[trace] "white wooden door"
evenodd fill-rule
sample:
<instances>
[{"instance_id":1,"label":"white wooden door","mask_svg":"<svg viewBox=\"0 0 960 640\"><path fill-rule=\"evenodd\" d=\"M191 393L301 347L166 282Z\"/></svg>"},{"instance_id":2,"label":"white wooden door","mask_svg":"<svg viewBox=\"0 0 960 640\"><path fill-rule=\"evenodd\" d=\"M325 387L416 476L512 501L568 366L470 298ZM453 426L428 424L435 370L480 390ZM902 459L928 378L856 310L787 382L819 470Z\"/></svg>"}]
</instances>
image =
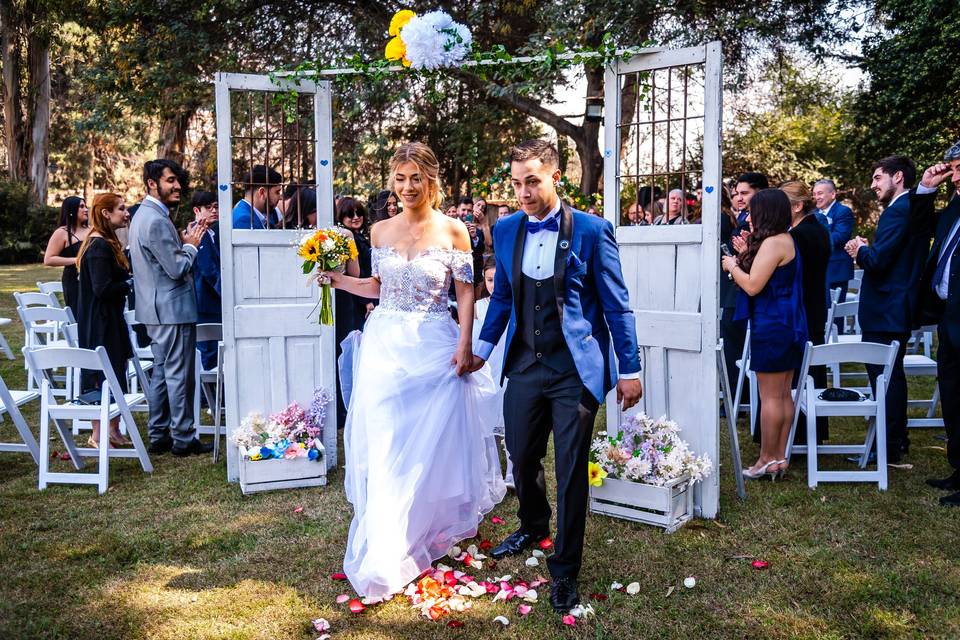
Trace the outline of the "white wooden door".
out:
<instances>
[{"instance_id":1,"label":"white wooden door","mask_svg":"<svg viewBox=\"0 0 960 640\"><path fill-rule=\"evenodd\" d=\"M228 435L249 412L269 413L281 410L294 400L307 407L318 385L335 394L335 348L333 327L321 327L317 322L317 285L307 286L294 246L302 232L282 229L257 230L231 229L232 186L243 178L233 170L246 154L243 147L257 141L257 156L250 146L251 164L259 161L265 144L267 163L285 165L291 140L270 131L281 111L266 98L262 100L269 115L248 118L257 121L256 135L237 130L232 122L231 103L237 111L237 93L295 91L312 99L313 131L299 134L315 149L312 166L288 171L303 171L297 178L316 177L318 226L333 225L331 96L329 82L301 82L295 85L281 80L271 81L269 77L220 73L216 79L219 205L220 209L223 327ZM337 464L336 403L330 403L323 437L328 469ZM238 481L237 449L233 444L228 445L228 481Z\"/></svg>"},{"instance_id":2,"label":"white wooden door","mask_svg":"<svg viewBox=\"0 0 960 640\"><path fill-rule=\"evenodd\" d=\"M721 180L720 127L721 113L721 50L719 42L700 47L646 52L609 66L605 77L604 216L616 226L625 277L636 319L643 369L644 398L636 410L654 417L664 415L680 424L684 438L698 454L708 453L715 465L714 473L697 489L696 506L703 517L714 517L718 509L719 483L719 427L716 346L718 337L719 211ZM692 195L702 180L702 221L695 225L627 226L626 214L631 205L642 210L645 204L656 213L656 203L676 188ZM612 394L607 403L608 428L614 429L623 418ZM635 101L622 97L636 91L639 96Z\"/></svg>"}]
</instances>

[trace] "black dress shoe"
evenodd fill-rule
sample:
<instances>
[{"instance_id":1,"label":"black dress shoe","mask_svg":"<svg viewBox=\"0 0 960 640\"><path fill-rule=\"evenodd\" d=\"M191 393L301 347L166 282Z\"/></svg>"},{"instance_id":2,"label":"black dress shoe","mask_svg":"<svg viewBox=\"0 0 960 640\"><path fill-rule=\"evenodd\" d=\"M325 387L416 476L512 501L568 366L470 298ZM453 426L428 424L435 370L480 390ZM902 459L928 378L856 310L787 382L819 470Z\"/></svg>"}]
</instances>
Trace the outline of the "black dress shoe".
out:
<instances>
[{"instance_id":1,"label":"black dress shoe","mask_svg":"<svg viewBox=\"0 0 960 640\"><path fill-rule=\"evenodd\" d=\"M932 478L926 480L926 484L934 488L942 490L955 491L960 490L960 471L955 471L953 474L945 478L939 479Z\"/></svg>"},{"instance_id":2,"label":"black dress shoe","mask_svg":"<svg viewBox=\"0 0 960 640\"><path fill-rule=\"evenodd\" d=\"M151 454L162 454L172 450L173 438L167 437L151 442L148 446L148 452Z\"/></svg>"},{"instance_id":3,"label":"black dress shoe","mask_svg":"<svg viewBox=\"0 0 960 640\"><path fill-rule=\"evenodd\" d=\"M941 497L939 501L941 505L946 506L960 507L960 491L956 492L947 496Z\"/></svg>"},{"instance_id":4,"label":"black dress shoe","mask_svg":"<svg viewBox=\"0 0 960 640\"><path fill-rule=\"evenodd\" d=\"M490 553L491 557L497 560L520 553L529 547L534 543L548 537L549 533L533 534L518 530L506 538L496 547Z\"/></svg>"},{"instance_id":5,"label":"black dress shoe","mask_svg":"<svg viewBox=\"0 0 960 640\"><path fill-rule=\"evenodd\" d=\"M213 448L213 444L205 444L195 437L184 447L173 446L171 452L173 455L183 457L193 454L201 455L212 452Z\"/></svg>"},{"instance_id":6,"label":"black dress shoe","mask_svg":"<svg viewBox=\"0 0 960 640\"><path fill-rule=\"evenodd\" d=\"M559 577L553 579L550 598L551 604L556 612L561 613L566 613L580 602L577 582L574 578L566 577Z\"/></svg>"}]
</instances>

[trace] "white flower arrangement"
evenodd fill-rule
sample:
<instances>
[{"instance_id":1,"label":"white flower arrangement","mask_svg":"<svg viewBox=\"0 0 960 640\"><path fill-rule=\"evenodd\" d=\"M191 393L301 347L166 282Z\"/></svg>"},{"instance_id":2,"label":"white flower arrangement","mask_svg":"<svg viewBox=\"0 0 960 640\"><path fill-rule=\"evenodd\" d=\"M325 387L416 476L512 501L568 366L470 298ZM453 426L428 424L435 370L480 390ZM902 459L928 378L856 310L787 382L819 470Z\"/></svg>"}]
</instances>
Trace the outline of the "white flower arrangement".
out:
<instances>
[{"instance_id":1,"label":"white flower arrangement","mask_svg":"<svg viewBox=\"0 0 960 640\"><path fill-rule=\"evenodd\" d=\"M385 55L387 59L401 61L403 65L418 69L434 70L439 68L456 66L463 62L472 48L472 33L468 27L453 20L449 14L440 10L431 11L420 16L408 10L402 10L395 15L390 26L390 35L394 37L388 42Z\"/></svg>"},{"instance_id":2,"label":"white flower arrangement","mask_svg":"<svg viewBox=\"0 0 960 640\"><path fill-rule=\"evenodd\" d=\"M642 413L628 417L616 433L611 435L603 430L591 443L590 458L604 473L598 475L659 486L688 474L691 484L709 476L712 471L712 463L708 455L696 456L681 438L679 424L662 417L655 420Z\"/></svg>"}]
</instances>

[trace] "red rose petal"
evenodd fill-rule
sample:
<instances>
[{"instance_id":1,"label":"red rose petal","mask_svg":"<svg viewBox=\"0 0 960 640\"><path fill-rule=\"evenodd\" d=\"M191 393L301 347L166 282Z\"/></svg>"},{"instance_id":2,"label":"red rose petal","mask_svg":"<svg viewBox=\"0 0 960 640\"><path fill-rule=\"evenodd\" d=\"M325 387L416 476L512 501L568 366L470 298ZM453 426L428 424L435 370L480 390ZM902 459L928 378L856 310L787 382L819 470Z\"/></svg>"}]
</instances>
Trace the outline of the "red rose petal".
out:
<instances>
[{"instance_id":1,"label":"red rose petal","mask_svg":"<svg viewBox=\"0 0 960 640\"><path fill-rule=\"evenodd\" d=\"M70 454L67 452L63 452L59 454L59 459L62 460L70 460Z\"/></svg>"},{"instance_id":2,"label":"red rose petal","mask_svg":"<svg viewBox=\"0 0 960 640\"><path fill-rule=\"evenodd\" d=\"M562 617L562 624L570 626L575 626L576 620L573 615L567 614Z\"/></svg>"},{"instance_id":3,"label":"red rose petal","mask_svg":"<svg viewBox=\"0 0 960 640\"><path fill-rule=\"evenodd\" d=\"M459 620L450 620L447 624L448 627L453 628L460 628L464 626L463 622Z\"/></svg>"},{"instance_id":4,"label":"red rose petal","mask_svg":"<svg viewBox=\"0 0 960 640\"><path fill-rule=\"evenodd\" d=\"M498 562L492 559L487 561L487 568L492 569L496 568Z\"/></svg>"},{"instance_id":5,"label":"red rose petal","mask_svg":"<svg viewBox=\"0 0 960 640\"><path fill-rule=\"evenodd\" d=\"M539 544L540 549L545 551L546 550L553 548L554 544L551 539L548 537L540 541Z\"/></svg>"},{"instance_id":6,"label":"red rose petal","mask_svg":"<svg viewBox=\"0 0 960 640\"><path fill-rule=\"evenodd\" d=\"M601 593L591 593L590 598L597 601L604 601L608 599L608 595Z\"/></svg>"},{"instance_id":7,"label":"red rose petal","mask_svg":"<svg viewBox=\"0 0 960 640\"><path fill-rule=\"evenodd\" d=\"M751 563L753 568L757 570L763 570L768 568L769 564L767 561L761 560L757 559L759 560L755 560Z\"/></svg>"},{"instance_id":8,"label":"red rose petal","mask_svg":"<svg viewBox=\"0 0 960 640\"><path fill-rule=\"evenodd\" d=\"M484 539L479 545L479 549L485 551L486 551L492 548L493 546L492 542L490 540Z\"/></svg>"},{"instance_id":9,"label":"red rose petal","mask_svg":"<svg viewBox=\"0 0 960 640\"><path fill-rule=\"evenodd\" d=\"M505 524L505 520L502 518L498 516L493 516L491 519L491 523L494 524Z\"/></svg>"},{"instance_id":10,"label":"red rose petal","mask_svg":"<svg viewBox=\"0 0 960 640\"><path fill-rule=\"evenodd\" d=\"M330 575L330 579L338 581L342 581L347 580L347 578L346 574L339 572Z\"/></svg>"},{"instance_id":11,"label":"red rose petal","mask_svg":"<svg viewBox=\"0 0 960 640\"><path fill-rule=\"evenodd\" d=\"M366 609L365 605L358 599L354 598L349 602L348 606L351 612L355 614L358 614L362 612Z\"/></svg>"}]
</instances>

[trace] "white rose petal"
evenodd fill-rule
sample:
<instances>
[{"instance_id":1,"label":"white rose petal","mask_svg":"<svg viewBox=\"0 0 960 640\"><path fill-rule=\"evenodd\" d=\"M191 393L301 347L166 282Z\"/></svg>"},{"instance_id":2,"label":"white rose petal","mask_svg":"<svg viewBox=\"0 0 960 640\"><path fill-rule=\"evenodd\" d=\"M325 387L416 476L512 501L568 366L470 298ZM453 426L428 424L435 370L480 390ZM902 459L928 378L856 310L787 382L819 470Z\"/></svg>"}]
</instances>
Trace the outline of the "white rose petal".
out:
<instances>
[{"instance_id":1,"label":"white rose petal","mask_svg":"<svg viewBox=\"0 0 960 640\"><path fill-rule=\"evenodd\" d=\"M610 590L618 590L622 588L623 586L622 584L616 581L615 581L610 585Z\"/></svg>"},{"instance_id":2,"label":"white rose petal","mask_svg":"<svg viewBox=\"0 0 960 640\"><path fill-rule=\"evenodd\" d=\"M532 555L538 558L542 559L546 557L544 552L541 550L537 549L532 551Z\"/></svg>"},{"instance_id":3,"label":"white rose petal","mask_svg":"<svg viewBox=\"0 0 960 640\"><path fill-rule=\"evenodd\" d=\"M638 594L640 590L640 586L638 582L633 582L628 584L626 588L626 593L629 595L634 595Z\"/></svg>"},{"instance_id":4,"label":"white rose petal","mask_svg":"<svg viewBox=\"0 0 960 640\"><path fill-rule=\"evenodd\" d=\"M539 565L539 561L536 557L532 556L528 558L527 558L525 562L526 566L534 567Z\"/></svg>"},{"instance_id":5,"label":"white rose petal","mask_svg":"<svg viewBox=\"0 0 960 640\"><path fill-rule=\"evenodd\" d=\"M448 555L450 558L454 558L459 557L462 552L459 546L454 546L449 550Z\"/></svg>"},{"instance_id":6,"label":"white rose petal","mask_svg":"<svg viewBox=\"0 0 960 640\"><path fill-rule=\"evenodd\" d=\"M693 588L696 584L696 579L692 576L688 576L690 577L685 578L683 583L686 588Z\"/></svg>"},{"instance_id":7,"label":"white rose petal","mask_svg":"<svg viewBox=\"0 0 960 640\"><path fill-rule=\"evenodd\" d=\"M510 622L506 617L502 616L498 616L494 618L494 622L498 622L504 626L509 626Z\"/></svg>"}]
</instances>

